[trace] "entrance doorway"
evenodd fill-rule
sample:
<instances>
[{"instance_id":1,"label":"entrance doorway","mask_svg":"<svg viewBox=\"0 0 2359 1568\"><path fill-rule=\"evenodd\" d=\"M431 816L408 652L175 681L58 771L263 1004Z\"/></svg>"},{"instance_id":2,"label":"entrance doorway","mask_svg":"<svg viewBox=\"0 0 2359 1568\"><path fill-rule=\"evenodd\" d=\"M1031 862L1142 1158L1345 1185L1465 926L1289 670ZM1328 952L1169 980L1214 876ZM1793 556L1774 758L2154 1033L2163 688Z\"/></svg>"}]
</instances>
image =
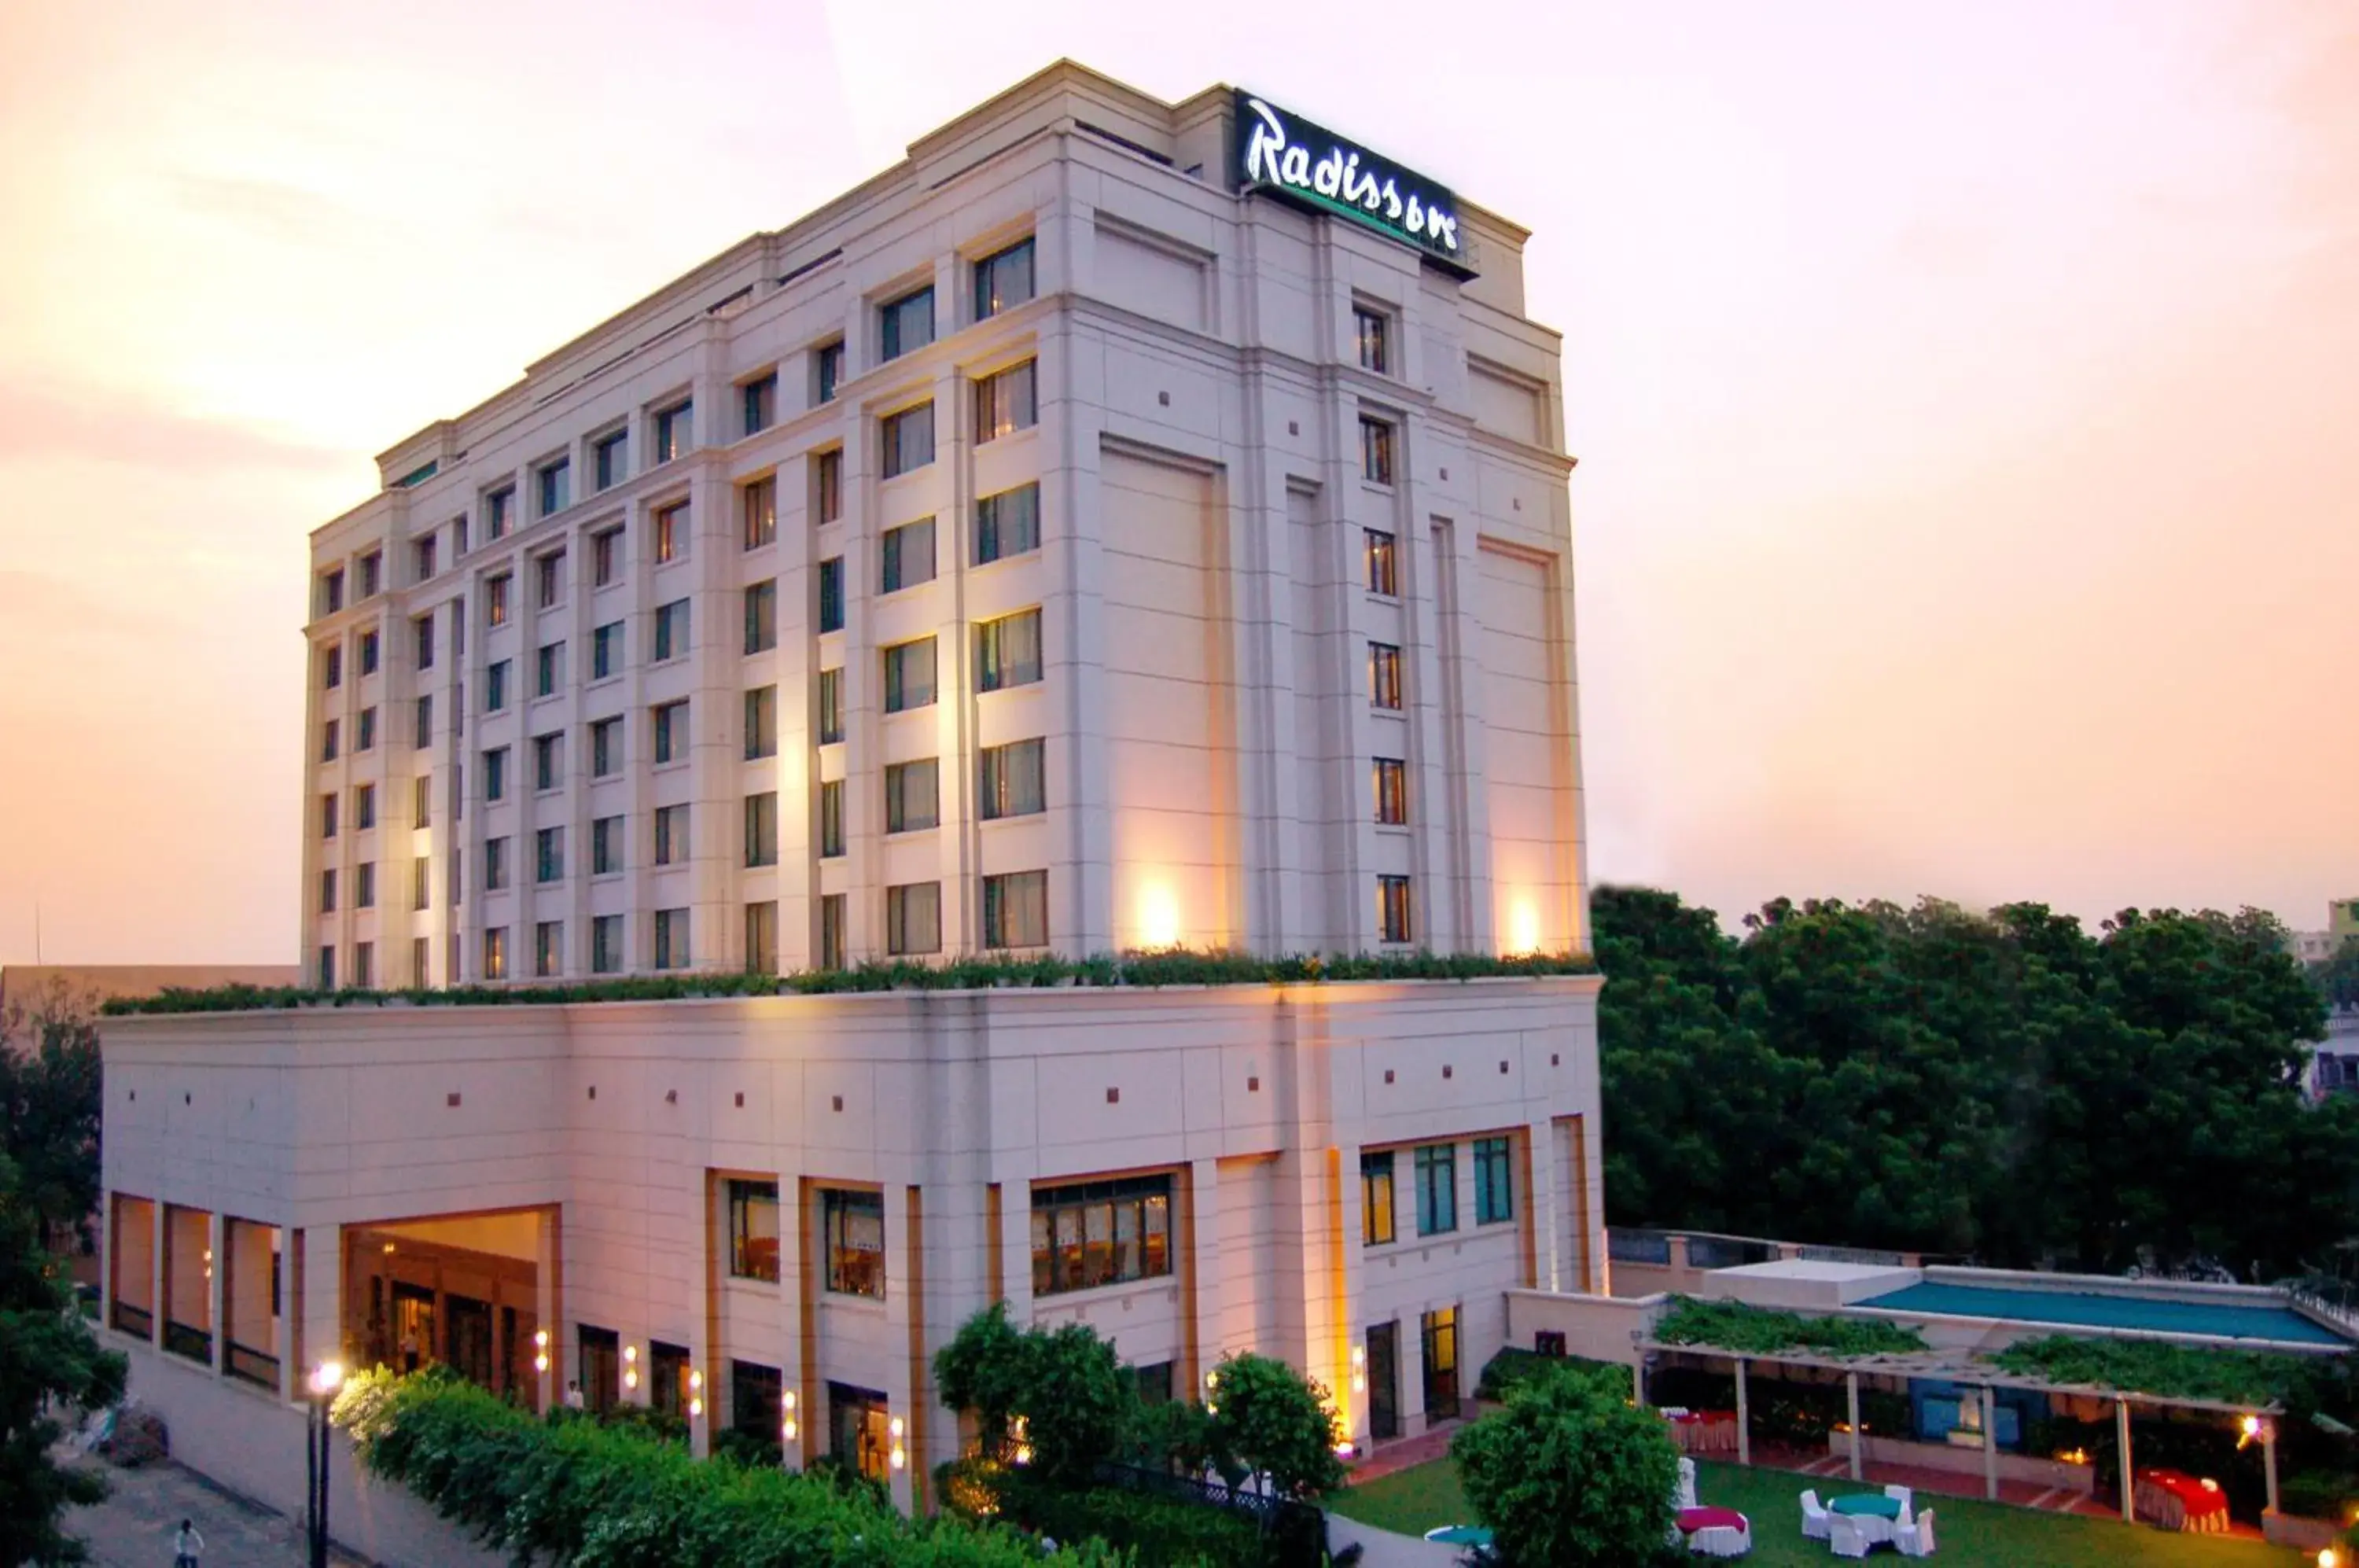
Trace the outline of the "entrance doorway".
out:
<instances>
[{"instance_id":1,"label":"entrance doorway","mask_svg":"<svg viewBox=\"0 0 2359 1568\"><path fill-rule=\"evenodd\" d=\"M829 1386L831 1425L831 1453L842 1463L865 1478L889 1481L890 1431L886 1393L832 1382Z\"/></svg>"},{"instance_id":2,"label":"entrance doorway","mask_svg":"<svg viewBox=\"0 0 2359 1568\"><path fill-rule=\"evenodd\" d=\"M1458 1324L1455 1307L1440 1309L1421 1314L1424 1408L1429 1426L1437 1421L1457 1417L1460 1408L1458 1355Z\"/></svg>"},{"instance_id":3,"label":"entrance doorway","mask_svg":"<svg viewBox=\"0 0 2359 1568\"><path fill-rule=\"evenodd\" d=\"M495 1343L494 1310L490 1303L453 1293L445 1297L448 1338L447 1359L451 1367L475 1384L487 1388L495 1387Z\"/></svg>"},{"instance_id":4,"label":"entrance doorway","mask_svg":"<svg viewBox=\"0 0 2359 1568\"><path fill-rule=\"evenodd\" d=\"M396 1369L412 1373L436 1359L436 1294L432 1290L398 1281L393 1288L393 1316L392 1332Z\"/></svg>"},{"instance_id":5,"label":"entrance doorway","mask_svg":"<svg viewBox=\"0 0 2359 1568\"><path fill-rule=\"evenodd\" d=\"M1388 1322L1369 1327L1365 1338L1365 1358L1369 1394L1370 1433L1372 1441L1387 1441L1399 1437L1398 1323Z\"/></svg>"}]
</instances>

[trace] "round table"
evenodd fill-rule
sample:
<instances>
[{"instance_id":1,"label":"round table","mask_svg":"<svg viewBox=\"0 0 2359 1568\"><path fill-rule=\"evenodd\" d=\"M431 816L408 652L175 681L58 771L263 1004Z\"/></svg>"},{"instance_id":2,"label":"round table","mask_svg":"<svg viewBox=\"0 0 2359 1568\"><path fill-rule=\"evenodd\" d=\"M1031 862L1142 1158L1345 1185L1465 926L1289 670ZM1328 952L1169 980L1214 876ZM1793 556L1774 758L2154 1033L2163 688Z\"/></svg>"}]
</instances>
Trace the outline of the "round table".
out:
<instances>
[{"instance_id":1,"label":"round table","mask_svg":"<svg viewBox=\"0 0 2359 1568\"><path fill-rule=\"evenodd\" d=\"M1490 1545L1493 1540L1492 1532L1485 1528L1470 1525L1460 1525L1440 1528L1428 1532L1424 1539L1437 1543L1472 1545Z\"/></svg>"},{"instance_id":2,"label":"round table","mask_svg":"<svg viewBox=\"0 0 2359 1568\"><path fill-rule=\"evenodd\" d=\"M1882 1494L1854 1494L1832 1499L1828 1506L1831 1512L1854 1517L1869 1516L1897 1521L1901 1508L1899 1500Z\"/></svg>"},{"instance_id":3,"label":"round table","mask_svg":"<svg viewBox=\"0 0 2359 1568\"><path fill-rule=\"evenodd\" d=\"M1698 1530L1710 1528L1745 1529L1748 1524L1745 1516L1737 1510L1720 1507L1699 1507L1679 1510L1676 1518L1677 1528L1684 1534L1692 1534Z\"/></svg>"}]
</instances>

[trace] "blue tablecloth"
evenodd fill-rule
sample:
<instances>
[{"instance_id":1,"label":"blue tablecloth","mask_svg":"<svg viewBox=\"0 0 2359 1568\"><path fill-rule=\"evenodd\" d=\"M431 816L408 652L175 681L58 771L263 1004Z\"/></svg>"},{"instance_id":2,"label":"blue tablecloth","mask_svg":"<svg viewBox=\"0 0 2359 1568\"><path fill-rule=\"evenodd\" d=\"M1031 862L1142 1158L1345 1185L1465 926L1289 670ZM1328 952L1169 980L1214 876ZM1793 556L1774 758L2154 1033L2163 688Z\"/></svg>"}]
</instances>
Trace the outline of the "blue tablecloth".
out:
<instances>
[{"instance_id":1,"label":"blue tablecloth","mask_svg":"<svg viewBox=\"0 0 2359 1568\"><path fill-rule=\"evenodd\" d=\"M1851 1516L1875 1516L1897 1520L1900 1511L1900 1500L1880 1494L1855 1494L1832 1499L1829 1506L1831 1512Z\"/></svg>"}]
</instances>

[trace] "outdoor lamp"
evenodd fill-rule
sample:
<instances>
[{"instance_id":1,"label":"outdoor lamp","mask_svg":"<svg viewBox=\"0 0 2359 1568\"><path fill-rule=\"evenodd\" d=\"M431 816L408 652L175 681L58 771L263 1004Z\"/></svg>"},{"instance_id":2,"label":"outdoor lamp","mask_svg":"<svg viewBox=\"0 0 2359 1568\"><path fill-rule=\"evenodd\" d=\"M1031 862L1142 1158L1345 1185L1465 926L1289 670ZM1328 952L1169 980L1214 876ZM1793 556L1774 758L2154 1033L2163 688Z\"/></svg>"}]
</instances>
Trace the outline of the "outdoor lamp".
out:
<instances>
[{"instance_id":1,"label":"outdoor lamp","mask_svg":"<svg viewBox=\"0 0 2359 1568\"><path fill-rule=\"evenodd\" d=\"M549 1334L546 1329L536 1330L533 1338L536 1353L533 1365L537 1373L547 1373L549 1367L549 1359L548 1355Z\"/></svg>"},{"instance_id":2,"label":"outdoor lamp","mask_svg":"<svg viewBox=\"0 0 2359 1568\"><path fill-rule=\"evenodd\" d=\"M1353 1393L1364 1392L1367 1387L1365 1372L1365 1347L1355 1345L1351 1350L1351 1387Z\"/></svg>"},{"instance_id":3,"label":"outdoor lamp","mask_svg":"<svg viewBox=\"0 0 2359 1568\"><path fill-rule=\"evenodd\" d=\"M319 1365L310 1375L310 1387L314 1394L324 1398L334 1393L345 1379L345 1370L339 1362L328 1361Z\"/></svg>"},{"instance_id":4,"label":"outdoor lamp","mask_svg":"<svg viewBox=\"0 0 2359 1568\"><path fill-rule=\"evenodd\" d=\"M781 1428L782 1439L787 1443L792 1443L796 1440L799 1425L795 1413L799 1398L793 1389L783 1391L782 1405L784 1412Z\"/></svg>"},{"instance_id":5,"label":"outdoor lamp","mask_svg":"<svg viewBox=\"0 0 2359 1568\"><path fill-rule=\"evenodd\" d=\"M638 1385L638 1376L636 1368L637 1348L635 1345L626 1345L622 1351L625 1367L623 1376L623 1382L625 1389L636 1389Z\"/></svg>"},{"instance_id":6,"label":"outdoor lamp","mask_svg":"<svg viewBox=\"0 0 2359 1568\"><path fill-rule=\"evenodd\" d=\"M906 1451L903 1443L904 1423L901 1418L896 1417L890 1420L888 1429L891 1440L889 1461L890 1466L897 1471L906 1466Z\"/></svg>"},{"instance_id":7,"label":"outdoor lamp","mask_svg":"<svg viewBox=\"0 0 2359 1568\"><path fill-rule=\"evenodd\" d=\"M2332 1547L2321 1548L2317 1556L2318 1568L2339 1568L2340 1559L2338 1552Z\"/></svg>"}]
</instances>

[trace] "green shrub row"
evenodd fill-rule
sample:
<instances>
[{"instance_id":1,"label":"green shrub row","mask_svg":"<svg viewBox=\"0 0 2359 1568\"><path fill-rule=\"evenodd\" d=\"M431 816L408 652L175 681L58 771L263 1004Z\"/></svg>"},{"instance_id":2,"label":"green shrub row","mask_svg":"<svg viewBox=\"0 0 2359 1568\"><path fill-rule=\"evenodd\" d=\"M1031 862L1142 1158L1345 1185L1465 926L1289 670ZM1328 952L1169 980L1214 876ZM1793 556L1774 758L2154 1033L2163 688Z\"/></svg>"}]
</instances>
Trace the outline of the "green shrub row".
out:
<instances>
[{"instance_id":1,"label":"green shrub row","mask_svg":"<svg viewBox=\"0 0 2359 1568\"><path fill-rule=\"evenodd\" d=\"M562 1563L571 1568L1016 1568L1039 1563L1039 1545L1010 1527L955 1518L908 1520L862 1490L841 1490L821 1478L717 1460L701 1461L641 1430L577 1420L543 1421L440 1368L403 1377L379 1370L356 1376L334 1405L334 1421L349 1430L366 1469L413 1492L447 1519L516 1561ZM1065 1542L1057 1560L1080 1568L1134 1568L1132 1556L1093 1541Z\"/></svg>"},{"instance_id":2,"label":"green shrub row","mask_svg":"<svg viewBox=\"0 0 2359 1568\"><path fill-rule=\"evenodd\" d=\"M1265 1537L1253 1518L1217 1507L1103 1486L1077 1488L1059 1486L981 1455L941 1467L940 1494L952 1511L975 1519L1002 1519L1060 1544L1093 1539L1131 1553L1139 1568L1277 1568L1279 1551L1276 1539Z\"/></svg>"},{"instance_id":3,"label":"green shrub row","mask_svg":"<svg viewBox=\"0 0 2359 1568\"><path fill-rule=\"evenodd\" d=\"M2279 1401L2295 1408L2316 1408L2314 1383L2331 1370L2304 1356L2184 1345L2165 1342L2090 1338L2060 1334L2016 1343L1990 1358L2002 1371L2057 1383L2257 1406Z\"/></svg>"},{"instance_id":4,"label":"green shrub row","mask_svg":"<svg viewBox=\"0 0 2359 1568\"><path fill-rule=\"evenodd\" d=\"M1632 1381L1631 1368L1625 1365L1568 1356L1544 1356L1530 1350L1511 1346L1502 1348L1484 1366L1473 1397L1486 1403L1504 1403L1511 1392L1540 1377L1556 1376L1570 1369L1590 1377L1610 1379L1626 1393Z\"/></svg>"},{"instance_id":5,"label":"green shrub row","mask_svg":"<svg viewBox=\"0 0 2359 1568\"><path fill-rule=\"evenodd\" d=\"M1050 954L1037 958L976 957L936 964L900 961L785 975L704 972L557 985L470 985L397 990L228 985L202 989L168 988L152 996L114 998L103 1004L106 1015L173 1014L366 1006L515 1006L920 990L1116 986L1208 985L1559 976L1594 974L1595 963L1584 953L1516 955L1404 953L1259 957L1235 953L1170 950L1071 959Z\"/></svg>"},{"instance_id":6,"label":"green shrub row","mask_svg":"<svg viewBox=\"0 0 2359 1568\"><path fill-rule=\"evenodd\" d=\"M1810 1317L1723 1301L1703 1301L1675 1296L1673 1306L1655 1326L1654 1339L1667 1345L1690 1345L1732 1352L1767 1356L1788 1350L1807 1350L1833 1359L1923 1352L1929 1346L1917 1330L1884 1320L1829 1316Z\"/></svg>"}]
</instances>

